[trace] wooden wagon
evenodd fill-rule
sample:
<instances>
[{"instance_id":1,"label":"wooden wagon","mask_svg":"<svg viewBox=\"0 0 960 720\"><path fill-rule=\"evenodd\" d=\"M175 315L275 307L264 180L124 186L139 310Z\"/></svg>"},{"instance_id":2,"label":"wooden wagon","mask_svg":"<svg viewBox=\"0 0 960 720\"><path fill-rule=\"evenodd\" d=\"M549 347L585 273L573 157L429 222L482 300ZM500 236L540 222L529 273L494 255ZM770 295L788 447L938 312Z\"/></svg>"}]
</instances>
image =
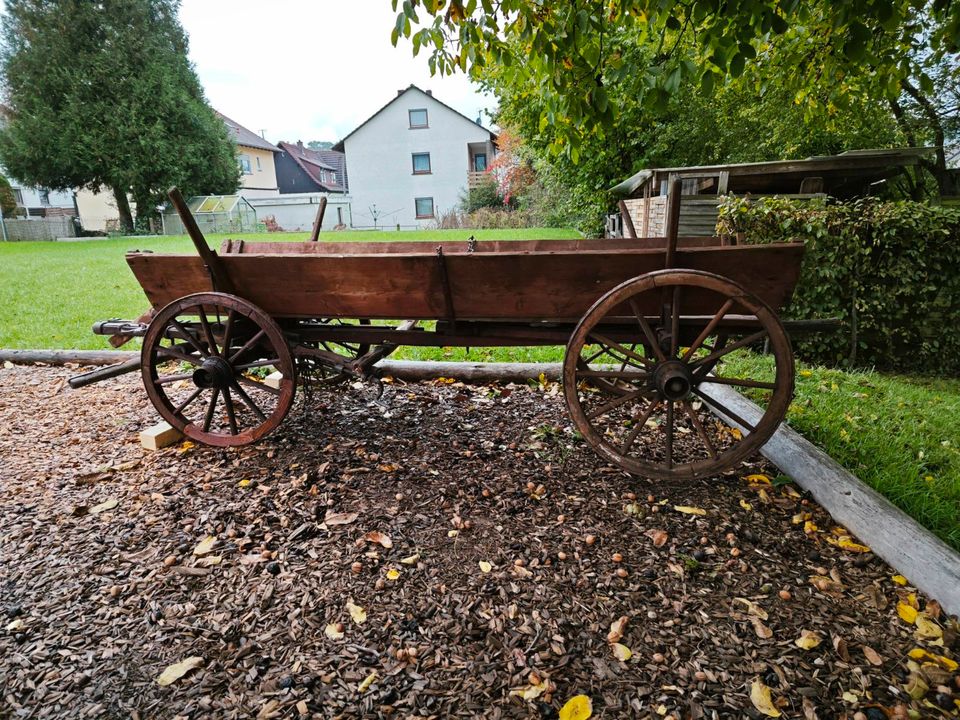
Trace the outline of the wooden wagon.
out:
<instances>
[{"instance_id":1,"label":"wooden wagon","mask_svg":"<svg viewBox=\"0 0 960 720\"><path fill-rule=\"evenodd\" d=\"M575 428L603 458L631 473L652 478L709 476L730 468L758 449L781 423L793 394L794 362L786 328L777 315L798 281L803 244L736 245L717 238L676 238L677 193L672 204L673 229L666 239L480 242L303 243L226 241L218 253L210 250L178 193L170 193L199 254L167 255L133 251L125 257L154 309L142 322L107 321L96 324L94 332L144 337L139 361L82 375L71 384L78 386L140 367L147 393L160 415L194 441L216 446L245 445L263 438L280 424L292 406L298 381L323 382L376 375L376 363L399 346L507 346L564 345L563 392ZM765 408L760 422L749 423L711 396L710 387L720 384L750 389ZM764 347L764 363L729 363L742 348ZM717 419L716 411L747 429L743 434Z\"/></svg>"}]
</instances>

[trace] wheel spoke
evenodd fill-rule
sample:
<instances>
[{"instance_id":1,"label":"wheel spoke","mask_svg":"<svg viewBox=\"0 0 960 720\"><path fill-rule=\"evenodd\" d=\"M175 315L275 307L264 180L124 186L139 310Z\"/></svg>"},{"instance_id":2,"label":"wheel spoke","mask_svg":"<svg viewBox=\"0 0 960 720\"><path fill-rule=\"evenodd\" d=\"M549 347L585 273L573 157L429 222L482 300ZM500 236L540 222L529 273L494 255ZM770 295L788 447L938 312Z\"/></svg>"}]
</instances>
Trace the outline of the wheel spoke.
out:
<instances>
[{"instance_id":1,"label":"wheel spoke","mask_svg":"<svg viewBox=\"0 0 960 720\"><path fill-rule=\"evenodd\" d=\"M620 454L626 456L636 438L644 428L647 421L656 407L660 404L660 400L653 400L647 408L639 418L635 419L635 425L629 434L620 450Z\"/></svg>"},{"instance_id":2,"label":"wheel spoke","mask_svg":"<svg viewBox=\"0 0 960 720\"><path fill-rule=\"evenodd\" d=\"M705 357L691 363L691 367L698 368L712 363L733 351L752 344L768 335L767 330L764 329L713 352Z\"/></svg>"},{"instance_id":3,"label":"wheel spoke","mask_svg":"<svg viewBox=\"0 0 960 720\"><path fill-rule=\"evenodd\" d=\"M677 285L673 291L671 314L671 346L670 358L676 358L679 348L679 344L680 296L681 286Z\"/></svg>"},{"instance_id":4,"label":"wheel spoke","mask_svg":"<svg viewBox=\"0 0 960 720\"><path fill-rule=\"evenodd\" d=\"M281 395L281 390L270 386L263 383L252 380L242 375L237 375L236 378L240 383L277 396Z\"/></svg>"},{"instance_id":5,"label":"wheel spoke","mask_svg":"<svg viewBox=\"0 0 960 720\"><path fill-rule=\"evenodd\" d=\"M170 322L190 345L199 352L202 357L209 357L209 353L204 350L196 341L191 332L190 332L175 318L171 318Z\"/></svg>"},{"instance_id":6,"label":"wheel spoke","mask_svg":"<svg viewBox=\"0 0 960 720\"><path fill-rule=\"evenodd\" d=\"M253 347L254 347L259 340L266 335L266 331L264 329L260 329L257 333L244 344L234 355L229 358L229 364L234 365L237 359Z\"/></svg>"},{"instance_id":7,"label":"wheel spoke","mask_svg":"<svg viewBox=\"0 0 960 720\"><path fill-rule=\"evenodd\" d=\"M631 297L629 303L638 323L658 361L662 362L666 360L658 341L645 317L640 311L635 299Z\"/></svg>"},{"instance_id":8,"label":"wheel spoke","mask_svg":"<svg viewBox=\"0 0 960 720\"><path fill-rule=\"evenodd\" d=\"M734 422L745 428L750 432L755 431L755 426L747 421L718 401L695 388L693 391L696 395Z\"/></svg>"},{"instance_id":9,"label":"wheel spoke","mask_svg":"<svg viewBox=\"0 0 960 720\"><path fill-rule=\"evenodd\" d=\"M728 299L720 309L714 316L684 354L682 358L685 361L697 351L722 320L732 307L734 303L733 299Z\"/></svg>"},{"instance_id":10,"label":"wheel spoke","mask_svg":"<svg viewBox=\"0 0 960 720\"><path fill-rule=\"evenodd\" d=\"M592 420L603 415L612 410L628 402L630 402L642 397L652 389L648 383L637 390L615 399L598 408L587 415L588 419Z\"/></svg>"},{"instance_id":11,"label":"wheel spoke","mask_svg":"<svg viewBox=\"0 0 960 720\"><path fill-rule=\"evenodd\" d=\"M203 388L196 388L183 402L174 409L174 414L177 415L181 414L186 407L202 393Z\"/></svg>"},{"instance_id":12,"label":"wheel spoke","mask_svg":"<svg viewBox=\"0 0 960 720\"><path fill-rule=\"evenodd\" d=\"M214 389L213 393L206 412L204 420L203 429L203 433L209 432L209 430L214 414L219 393L219 389Z\"/></svg>"},{"instance_id":13,"label":"wheel spoke","mask_svg":"<svg viewBox=\"0 0 960 720\"><path fill-rule=\"evenodd\" d=\"M747 379L741 379L717 376L707 374L700 382L752 388L775 390L777 387L776 383L765 382Z\"/></svg>"},{"instance_id":14,"label":"wheel spoke","mask_svg":"<svg viewBox=\"0 0 960 720\"><path fill-rule=\"evenodd\" d=\"M157 348L157 354L160 355L180 360L187 363L198 366L201 365L200 359L192 355L185 353L174 347L165 348L161 346Z\"/></svg>"},{"instance_id":15,"label":"wheel spoke","mask_svg":"<svg viewBox=\"0 0 960 720\"><path fill-rule=\"evenodd\" d=\"M609 338L594 331L590 336L600 343L608 346L608 349L615 349L619 352L628 357L636 360L645 366L650 366L654 364L650 361Z\"/></svg>"},{"instance_id":16,"label":"wheel spoke","mask_svg":"<svg viewBox=\"0 0 960 720\"><path fill-rule=\"evenodd\" d=\"M224 403L228 417L231 434L236 435L238 434L237 422L233 402L228 388L223 388L223 395Z\"/></svg>"},{"instance_id":17,"label":"wheel spoke","mask_svg":"<svg viewBox=\"0 0 960 720\"><path fill-rule=\"evenodd\" d=\"M222 356L226 358L229 352L232 338L233 325L236 313L233 309L230 309L227 316L223 340L223 349Z\"/></svg>"},{"instance_id":18,"label":"wheel spoke","mask_svg":"<svg viewBox=\"0 0 960 720\"><path fill-rule=\"evenodd\" d=\"M669 471L673 466L672 456L673 458L674 422L674 400L666 400L666 416L665 427L666 439L665 444L666 466Z\"/></svg>"},{"instance_id":19,"label":"wheel spoke","mask_svg":"<svg viewBox=\"0 0 960 720\"><path fill-rule=\"evenodd\" d=\"M267 421L267 417L245 391L240 386L233 378L231 385L240 397L244 404L263 422Z\"/></svg>"},{"instance_id":20,"label":"wheel spoke","mask_svg":"<svg viewBox=\"0 0 960 720\"><path fill-rule=\"evenodd\" d=\"M217 356L221 355L216 343L203 307L199 307L198 310L201 327L206 341L211 354Z\"/></svg>"},{"instance_id":21,"label":"wheel spoke","mask_svg":"<svg viewBox=\"0 0 960 720\"><path fill-rule=\"evenodd\" d=\"M685 399L681 401L682 405L685 412L690 419L702 441L706 447L711 458L714 459L718 456L716 450L709 438L689 400Z\"/></svg>"},{"instance_id":22,"label":"wheel spoke","mask_svg":"<svg viewBox=\"0 0 960 720\"><path fill-rule=\"evenodd\" d=\"M260 360L243 364L233 365L235 371L237 371L277 365L280 363L280 358L273 358L271 359Z\"/></svg>"},{"instance_id":23,"label":"wheel spoke","mask_svg":"<svg viewBox=\"0 0 960 720\"><path fill-rule=\"evenodd\" d=\"M595 370L585 369L581 370L577 369L576 373L578 377L588 377L609 378L622 379L627 381L636 380L645 380L650 377L649 373L626 372L622 370Z\"/></svg>"},{"instance_id":24,"label":"wheel spoke","mask_svg":"<svg viewBox=\"0 0 960 720\"><path fill-rule=\"evenodd\" d=\"M179 374L160 376L155 380L156 384L162 385L185 380L189 380L193 378L193 373L185 373L183 374Z\"/></svg>"}]
</instances>

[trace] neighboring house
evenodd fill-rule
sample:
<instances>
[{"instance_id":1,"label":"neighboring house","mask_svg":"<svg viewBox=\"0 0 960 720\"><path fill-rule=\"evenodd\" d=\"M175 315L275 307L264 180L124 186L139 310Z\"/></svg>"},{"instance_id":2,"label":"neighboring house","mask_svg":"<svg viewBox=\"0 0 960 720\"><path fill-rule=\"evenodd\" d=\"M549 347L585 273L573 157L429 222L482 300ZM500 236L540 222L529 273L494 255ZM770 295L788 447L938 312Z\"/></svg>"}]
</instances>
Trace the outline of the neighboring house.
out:
<instances>
[{"instance_id":1,"label":"neighboring house","mask_svg":"<svg viewBox=\"0 0 960 720\"><path fill-rule=\"evenodd\" d=\"M328 193L346 193L348 189L345 154L334 150L315 150L305 147L301 140L296 143L278 142L279 150L276 160L278 186L280 194L321 192Z\"/></svg>"},{"instance_id":2,"label":"neighboring house","mask_svg":"<svg viewBox=\"0 0 960 720\"><path fill-rule=\"evenodd\" d=\"M432 225L443 213L455 209L468 185L487 169L495 152L496 137L494 133L415 86L410 85L332 148L345 153L348 166L354 227L394 227L413 228Z\"/></svg>"},{"instance_id":3,"label":"neighboring house","mask_svg":"<svg viewBox=\"0 0 960 720\"><path fill-rule=\"evenodd\" d=\"M260 136L218 112L218 116L223 120L237 146L238 162L242 171L240 188L237 193L247 198L254 197L267 197L279 194L275 161L275 157L281 150Z\"/></svg>"}]
</instances>

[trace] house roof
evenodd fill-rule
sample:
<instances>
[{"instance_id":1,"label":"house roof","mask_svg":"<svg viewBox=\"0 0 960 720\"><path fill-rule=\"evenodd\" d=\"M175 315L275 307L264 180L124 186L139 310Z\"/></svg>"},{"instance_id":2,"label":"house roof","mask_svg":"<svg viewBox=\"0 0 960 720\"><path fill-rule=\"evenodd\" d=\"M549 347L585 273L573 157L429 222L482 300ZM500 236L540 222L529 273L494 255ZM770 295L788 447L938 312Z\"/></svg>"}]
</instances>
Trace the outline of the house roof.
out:
<instances>
[{"instance_id":1,"label":"house roof","mask_svg":"<svg viewBox=\"0 0 960 720\"><path fill-rule=\"evenodd\" d=\"M315 150L305 147L300 143L290 143L281 141L278 145L280 151L287 153L308 176L317 184L319 188L328 192L346 192L348 185L346 173L346 166L345 155L341 152L330 150ZM339 181L335 183L322 179L322 169L334 172Z\"/></svg>"},{"instance_id":2,"label":"house roof","mask_svg":"<svg viewBox=\"0 0 960 720\"><path fill-rule=\"evenodd\" d=\"M672 178L708 177L722 173L728 173L728 191L738 193L771 193L798 192L800 183L804 177L822 177L827 193L839 189L847 190L855 186L862 186L898 173L905 167L918 164L920 157L932 152L934 148L892 148L848 151L835 156L815 156L804 159L702 166L644 169L611 188L612 194L622 197L637 197L648 184L652 186L653 194L657 194L661 183Z\"/></svg>"},{"instance_id":3,"label":"house roof","mask_svg":"<svg viewBox=\"0 0 960 720\"><path fill-rule=\"evenodd\" d=\"M462 118L468 122L478 126L489 133L491 141L495 143L498 136L487 128L471 119L462 113L436 98L430 93L424 91L414 84L410 84L407 88L400 92L347 135L333 146L333 150L344 152L345 145L345 141L357 132L372 120L384 110L412 90L419 92Z\"/></svg>"},{"instance_id":4,"label":"house roof","mask_svg":"<svg viewBox=\"0 0 960 720\"><path fill-rule=\"evenodd\" d=\"M277 147L243 126L219 112L215 111L225 124L230 132L232 138L237 145L259 149L267 150L273 152L280 152Z\"/></svg>"}]
</instances>

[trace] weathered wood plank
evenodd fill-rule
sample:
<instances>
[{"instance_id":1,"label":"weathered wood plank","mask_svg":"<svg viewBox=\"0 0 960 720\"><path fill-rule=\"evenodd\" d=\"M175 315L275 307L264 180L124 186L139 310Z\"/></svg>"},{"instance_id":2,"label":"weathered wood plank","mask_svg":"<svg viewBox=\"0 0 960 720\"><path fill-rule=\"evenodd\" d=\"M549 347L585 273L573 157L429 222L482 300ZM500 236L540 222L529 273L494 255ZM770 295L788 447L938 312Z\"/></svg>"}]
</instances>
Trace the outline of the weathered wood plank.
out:
<instances>
[{"instance_id":1,"label":"weathered wood plank","mask_svg":"<svg viewBox=\"0 0 960 720\"><path fill-rule=\"evenodd\" d=\"M960 555L879 494L843 468L828 455L786 425L782 425L760 452L811 494L842 525L850 530L877 554L925 593L938 600L948 613L960 615ZM718 385L700 387L749 422L756 422L762 413L760 408L732 389Z\"/></svg>"}]
</instances>

